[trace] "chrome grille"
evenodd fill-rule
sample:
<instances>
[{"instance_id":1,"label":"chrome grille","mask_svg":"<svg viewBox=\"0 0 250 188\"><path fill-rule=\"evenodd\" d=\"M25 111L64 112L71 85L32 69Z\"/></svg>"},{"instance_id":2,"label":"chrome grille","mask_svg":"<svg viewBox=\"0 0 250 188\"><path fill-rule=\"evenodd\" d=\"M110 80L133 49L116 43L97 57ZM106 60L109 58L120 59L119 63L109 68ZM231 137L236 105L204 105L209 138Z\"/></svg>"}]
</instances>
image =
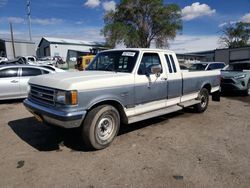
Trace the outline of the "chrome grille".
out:
<instances>
[{"instance_id":1,"label":"chrome grille","mask_svg":"<svg viewBox=\"0 0 250 188\"><path fill-rule=\"evenodd\" d=\"M30 85L30 88L29 97L34 100L39 102L51 105L55 105L55 90L53 89L41 86L34 85Z\"/></svg>"}]
</instances>

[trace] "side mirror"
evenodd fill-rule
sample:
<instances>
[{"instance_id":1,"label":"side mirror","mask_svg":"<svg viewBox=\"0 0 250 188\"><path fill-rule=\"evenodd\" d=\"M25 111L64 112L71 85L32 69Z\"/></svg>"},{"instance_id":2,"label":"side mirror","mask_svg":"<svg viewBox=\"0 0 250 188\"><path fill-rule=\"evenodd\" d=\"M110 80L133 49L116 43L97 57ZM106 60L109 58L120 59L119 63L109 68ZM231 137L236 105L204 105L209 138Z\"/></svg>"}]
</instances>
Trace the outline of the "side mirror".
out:
<instances>
[{"instance_id":1,"label":"side mirror","mask_svg":"<svg viewBox=\"0 0 250 188\"><path fill-rule=\"evenodd\" d=\"M151 69L151 73L156 75L156 77L159 77L162 72L162 67L159 65L154 65L156 66L152 66Z\"/></svg>"}]
</instances>

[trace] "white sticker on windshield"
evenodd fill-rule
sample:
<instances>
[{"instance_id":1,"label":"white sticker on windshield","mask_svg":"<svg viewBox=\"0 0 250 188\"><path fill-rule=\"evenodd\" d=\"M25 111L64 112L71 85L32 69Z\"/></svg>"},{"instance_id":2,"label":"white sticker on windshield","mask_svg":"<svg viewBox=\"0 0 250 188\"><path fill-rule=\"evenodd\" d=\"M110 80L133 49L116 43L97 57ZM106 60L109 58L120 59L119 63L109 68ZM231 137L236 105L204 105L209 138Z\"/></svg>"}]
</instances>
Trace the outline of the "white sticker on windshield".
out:
<instances>
[{"instance_id":1,"label":"white sticker on windshield","mask_svg":"<svg viewBox=\"0 0 250 188\"><path fill-rule=\"evenodd\" d=\"M136 53L134 52L124 52L123 51L122 56L127 56L134 57Z\"/></svg>"}]
</instances>

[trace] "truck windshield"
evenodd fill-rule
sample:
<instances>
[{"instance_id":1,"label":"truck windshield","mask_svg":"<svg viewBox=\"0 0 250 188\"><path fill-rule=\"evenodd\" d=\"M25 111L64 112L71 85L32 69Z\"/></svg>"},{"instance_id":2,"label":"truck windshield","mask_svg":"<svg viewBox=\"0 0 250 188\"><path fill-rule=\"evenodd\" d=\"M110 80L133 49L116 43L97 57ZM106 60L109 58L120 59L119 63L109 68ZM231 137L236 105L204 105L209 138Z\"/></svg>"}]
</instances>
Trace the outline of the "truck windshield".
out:
<instances>
[{"instance_id":1,"label":"truck windshield","mask_svg":"<svg viewBox=\"0 0 250 188\"><path fill-rule=\"evenodd\" d=\"M205 70L207 66L207 64L205 63L196 63L198 64L194 64L189 67L189 70L194 71L198 71Z\"/></svg>"},{"instance_id":2,"label":"truck windshield","mask_svg":"<svg viewBox=\"0 0 250 188\"><path fill-rule=\"evenodd\" d=\"M250 70L250 63L236 63L234 64L230 64L223 69L223 71L237 71Z\"/></svg>"},{"instance_id":3,"label":"truck windshield","mask_svg":"<svg viewBox=\"0 0 250 188\"><path fill-rule=\"evenodd\" d=\"M87 70L103 71L122 72L131 73L135 65L138 55L138 51L110 51L106 52L103 52L99 53L89 65L86 69Z\"/></svg>"}]
</instances>

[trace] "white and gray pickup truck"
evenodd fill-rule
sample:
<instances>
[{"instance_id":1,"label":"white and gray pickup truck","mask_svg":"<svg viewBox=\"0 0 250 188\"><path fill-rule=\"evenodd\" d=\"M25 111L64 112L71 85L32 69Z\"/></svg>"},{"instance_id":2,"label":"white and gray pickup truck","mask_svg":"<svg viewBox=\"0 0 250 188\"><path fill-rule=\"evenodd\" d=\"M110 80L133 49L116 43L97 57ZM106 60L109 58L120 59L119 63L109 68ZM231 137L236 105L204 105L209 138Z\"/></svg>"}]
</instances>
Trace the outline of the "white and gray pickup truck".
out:
<instances>
[{"instance_id":1,"label":"white and gray pickup truck","mask_svg":"<svg viewBox=\"0 0 250 188\"><path fill-rule=\"evenodd\" d=\"M89 65L86 71L80 72L70 72L48 75L44 75L32 78L29 82L30 86L29 97L23 102L26 107L37 119L46 123L66 128L74 128L79 127L82 133L82 138L86 145L95 149L102 149L110 145L119 131L120 123L129 124L173 112L191 106L198 112L204 112L207 108L209 100L209 93L214 101L219 101L220 77L220 71L211 71L181 72L178 61L174 52L168 50L152 49L115 49L106 51L100 52Z\"/></svg>"}]
</instances>

